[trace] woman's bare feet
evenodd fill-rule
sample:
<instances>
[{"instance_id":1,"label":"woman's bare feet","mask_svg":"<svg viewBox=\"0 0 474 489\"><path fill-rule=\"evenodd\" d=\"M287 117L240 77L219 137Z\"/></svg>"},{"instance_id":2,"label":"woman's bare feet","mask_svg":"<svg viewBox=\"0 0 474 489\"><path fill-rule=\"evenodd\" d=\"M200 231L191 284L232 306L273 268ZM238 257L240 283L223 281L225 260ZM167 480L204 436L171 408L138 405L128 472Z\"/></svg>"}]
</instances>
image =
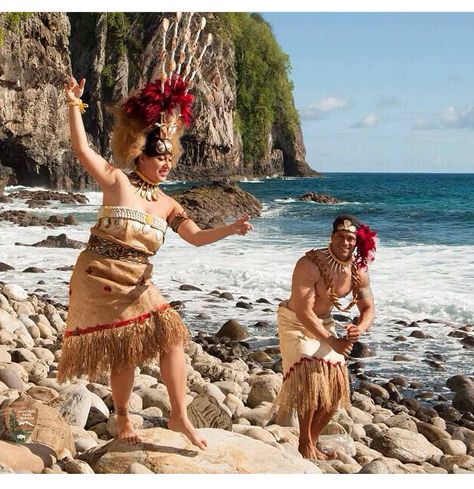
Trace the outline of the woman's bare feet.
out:
<instances>
[{"instance_id":1,"label":"woman's bare feet","mask_svg":"<svg viewBox=\"0 0 474 489\"><path fill-rule=\"evenodd\" d=\"M129 415L121 415L117 414L116 425L117 423L117 434L116 438L122 441L133 444L140 443L143 441L135 430L128 416Z\"/></svg>"},{"instance_id":2,"label":"woman's bare feet","mask_svg":"<svg viewBox=\"0 0 474 489\"><path fill-rule=\"evenodd\" d=\"M326 453L319 449L317 447L312 441L304 442L300 441L298 450L305 459L316 460L334 460L338 457L336 452L330 452Z\"/></svg>"},{"instance_id":3,"label":"woman's bare feet","mask_svg":"<svg viewBox=\"0 0 474 489\"><path fill-rule=\"evenodd\" d=\"M313 460L318 458L317 455L317 450L316 450L314 445L311 440L305 441L301 441L300 439L298 450L303 457L303 458Z\"/></svg>"},{"instance_id":4,"label":"woman's bare feet","mask_svg":"<svg viewBox=\"0 0 474 489\"><path fill-rule=\"evenodd\" d=\"M201 437L188 418L185 415L184 417L171 415L168 421L168 429L178 432L182 433L195 445L204 450L207 446L207 441Z\"/></svg>"}]
</instances>

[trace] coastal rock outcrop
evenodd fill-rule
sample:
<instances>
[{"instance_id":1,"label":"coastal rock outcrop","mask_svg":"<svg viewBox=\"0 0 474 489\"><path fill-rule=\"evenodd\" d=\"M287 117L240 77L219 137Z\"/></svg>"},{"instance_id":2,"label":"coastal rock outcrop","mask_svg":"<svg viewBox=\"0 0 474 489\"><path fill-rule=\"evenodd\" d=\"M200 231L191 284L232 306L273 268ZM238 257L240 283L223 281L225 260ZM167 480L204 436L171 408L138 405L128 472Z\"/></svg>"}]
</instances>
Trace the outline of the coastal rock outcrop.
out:
<instances>
[{"instance_id":1,"label":"coastal rock outcrop","mask_svg":"<svg viewBox=\"0 0 474 489\"><path fill-rule=\"evenodd\" d=\"M329 204L334 204L341 203L342 201L334 197L328 195L315 193L316 192L309 192L300 197L299 196L299 200L306 201L310 201L318 203Z\"/></svg>"},{"instance_id":2,"label":"coastal rock outcrop","mask_svg":"<svg viewBox=\"0 0 474 489\"><path fill-rule=\"evenodd\" d=\"M209 185L194 187L188 190L172 194L172 197L178 201L185 209L189 216L201 227L208 228L223 225L226 219L231 218L237 219L248 213L250 217L259 216L262 208L260 202L251 194L243 190L235 183L228 181L222 182L214 182Z\"/></svg>"}]
</instances>

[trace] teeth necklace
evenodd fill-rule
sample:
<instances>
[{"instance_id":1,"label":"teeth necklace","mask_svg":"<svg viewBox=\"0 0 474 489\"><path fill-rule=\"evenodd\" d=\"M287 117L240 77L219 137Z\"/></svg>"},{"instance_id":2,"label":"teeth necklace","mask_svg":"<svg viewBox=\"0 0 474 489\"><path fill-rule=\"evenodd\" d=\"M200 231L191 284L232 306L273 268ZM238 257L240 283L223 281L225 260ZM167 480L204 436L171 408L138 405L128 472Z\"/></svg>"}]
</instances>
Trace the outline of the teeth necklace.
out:
<instances>
[{"instance_id":1,"label":"teeth necklace","mask_svg":"<svg viewBox=\"0 0 474 489\"><path fill-rule=\"evenodd\" d=\"M140 172L136 169L129 174L129 179L132 185L137 189L135 193L139 193L141 197L149 201L157 201L160 195L159 190L159 182L153 182L146 177Z\"/></svg>"},{"instance_id":2,"label":"teeth necklace","mask_svg":"<svg viewBox=\"0 0 474 489\"><path fill-rule=\"evenodd\" d=\"M337 273L342 273L347 270L350 270L353 259L352 255L348 260L344 261L337 258L334 254L331 248L331 244L329 244L327 248L322 249L321 251L325 256L330 269L339 272Z\"/></svg>"}]
</instances>

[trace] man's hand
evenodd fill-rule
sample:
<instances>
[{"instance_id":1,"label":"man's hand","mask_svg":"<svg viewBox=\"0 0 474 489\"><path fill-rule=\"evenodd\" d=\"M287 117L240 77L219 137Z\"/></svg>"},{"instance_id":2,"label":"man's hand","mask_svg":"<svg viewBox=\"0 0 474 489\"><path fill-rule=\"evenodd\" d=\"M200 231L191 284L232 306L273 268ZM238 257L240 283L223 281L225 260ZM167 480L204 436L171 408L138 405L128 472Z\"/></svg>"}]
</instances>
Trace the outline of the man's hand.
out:
<instances>
[{"instance_id":1,"label":"man's hand","mask_svg":"<svg viewBox=\"0 0 474 489\"><path fill-rule=\"evenodd\" d=\"M330 345L334 351L335 350L338 353L345 356L349 356L352 350L353 345L352 342L344 338L340 338L332 337L330 340Z\"/></svg>"},{"instance_id":2,"label":"man's hand","mask_svg":"<svg viewBox=\"0 0 474 489\"><path fill-rule=\"evenodd\" d=\"M352 343L359 341L361 334L361 332L357 326L351 323L347 325L346 324L347 339Z\"/></svg>"}]
</instances>

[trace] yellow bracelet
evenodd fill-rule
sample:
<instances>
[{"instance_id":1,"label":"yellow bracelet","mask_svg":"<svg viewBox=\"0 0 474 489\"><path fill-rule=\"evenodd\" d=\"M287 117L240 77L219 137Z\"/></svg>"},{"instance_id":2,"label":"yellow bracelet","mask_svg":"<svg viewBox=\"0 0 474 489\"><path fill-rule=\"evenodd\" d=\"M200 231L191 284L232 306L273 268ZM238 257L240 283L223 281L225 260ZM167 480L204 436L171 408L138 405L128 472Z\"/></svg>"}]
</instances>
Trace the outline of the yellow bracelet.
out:
<instances>
[{"instance_id":1,"label":"yellow bracelet","mask_svg":"<svg viewBox=\"0 0 474 489\"><path fill-rule=\"evenodd\" d=\"M77 100L68 102L68 107L72 107L77 106L79 107L81 113L85 113L85 109L89 107L88 104L83 103L81 99L75 99Z\"/></svg>"}]
</instances>

